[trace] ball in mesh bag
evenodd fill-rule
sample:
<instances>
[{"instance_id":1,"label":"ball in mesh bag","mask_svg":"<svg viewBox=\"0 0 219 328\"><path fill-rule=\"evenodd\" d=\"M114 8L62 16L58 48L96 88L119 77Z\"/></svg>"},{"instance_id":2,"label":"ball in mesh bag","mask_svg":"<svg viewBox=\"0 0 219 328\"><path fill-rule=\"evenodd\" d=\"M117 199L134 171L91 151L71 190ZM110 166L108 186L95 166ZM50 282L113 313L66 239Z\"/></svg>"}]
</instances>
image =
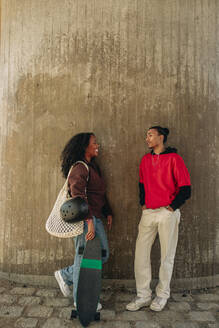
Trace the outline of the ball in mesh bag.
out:
<instances>
[{"instance_id":1,"label":"ball in mesh bag","mask_svg":"<svg viewBox=\"0 0 219 328\"><path fill-rule=\"evenodd\" d=\"M79 197L75 197L77 198L72 198L68 200L63 203L60 209L60 214L63 220L69 223L74 223L86 219L88 214L88 205L86 201L83 198Z\"/></svg>"}]
</instances>

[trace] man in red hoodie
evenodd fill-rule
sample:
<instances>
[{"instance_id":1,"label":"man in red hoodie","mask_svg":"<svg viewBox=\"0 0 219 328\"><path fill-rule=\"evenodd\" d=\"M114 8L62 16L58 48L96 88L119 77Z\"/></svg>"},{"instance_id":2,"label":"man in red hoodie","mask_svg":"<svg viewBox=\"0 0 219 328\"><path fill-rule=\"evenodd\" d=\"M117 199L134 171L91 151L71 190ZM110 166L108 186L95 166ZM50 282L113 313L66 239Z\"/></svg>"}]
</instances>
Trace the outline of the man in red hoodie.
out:
<instances>
[{"instance_id":1,"label":"man in red hoodie","mask_svg":"<svg viewBox=\"0 0 219 328\"><path fill-rule=\"evenodd\" d=\"M137 296L133 301L126 306L126 310L135 311L145 306L150 306L150 310L160 311L164 308L170 295L170 286L178 237L178 227L180 220L180 207L191 195L191 189L190 176L182 158L177 153L176 148L165 148L165 143L170 130L159 126L153 126L147 131L146 142L151 152L143 156L140 165L140 179L139 183L140 197L140 203L142 207L142 216L139 225L139 231L136 243L135 262L135 273ZM151 247L158 232L161 249L161 261L159 273L159 282L156 288L156 298L151 302L151 291L150 287L151 279L151 268L150 257Z\"/></svg>"}]
</instances>

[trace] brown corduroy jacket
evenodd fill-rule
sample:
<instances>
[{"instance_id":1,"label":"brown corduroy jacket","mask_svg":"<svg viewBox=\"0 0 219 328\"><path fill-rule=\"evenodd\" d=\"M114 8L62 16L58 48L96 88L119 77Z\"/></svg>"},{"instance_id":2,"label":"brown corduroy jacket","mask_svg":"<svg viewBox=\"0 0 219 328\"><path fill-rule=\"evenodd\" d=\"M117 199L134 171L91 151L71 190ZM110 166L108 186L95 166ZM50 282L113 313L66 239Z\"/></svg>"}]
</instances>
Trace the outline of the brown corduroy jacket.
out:
<instances>
[{"instance_id":1,"label":"brown corduroy jacket","mask_svg":"<svg viewBox=\"0 0 219 328\"><path fill-rule=\"evenodd\" d=\"M69 176L68 181L69 192L71 197L75 197L80 196L88 202L89 212L87 219L91 219L93 215L98 218L106 217L108 215L112 215L112 211L108 202L106 195L106 187L99 168L95 163L84 161L89 167L89 173L86 167L82 163L78 163L73 167Z\"/></svg>"}]
</instances>

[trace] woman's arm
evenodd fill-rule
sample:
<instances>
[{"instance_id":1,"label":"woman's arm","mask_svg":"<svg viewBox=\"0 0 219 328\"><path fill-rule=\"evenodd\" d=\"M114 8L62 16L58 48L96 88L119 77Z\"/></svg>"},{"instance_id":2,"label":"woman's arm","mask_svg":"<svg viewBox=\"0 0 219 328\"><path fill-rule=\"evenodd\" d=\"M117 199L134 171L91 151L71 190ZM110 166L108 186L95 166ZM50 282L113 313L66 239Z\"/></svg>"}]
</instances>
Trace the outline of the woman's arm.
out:
<instances>
[{"instance_id":1,"label":"woman's arm","mask_svg":"<svg viewBox=\"0 0 219 328\"><path fill-rule=\"evenodd\" d=\"M68 179L68 184L70 196L74 198L75 197L82 197L88 204L86 190L87 186L88 177L89 173L85 166L81 163L77 163L72 169ZM88 205L89 210L87 219L92 219L92 214L90 209L89 204Z\"/></svg>"},{"instance_id":2,"label":"woman's arm","mask_svg":"<svg viewBox=\"0 0 219 328\"><path fill-rule=\"evenodd\" d=\"M86 200L87 204L88 202L86 192L88 177L89 173L85 166L81 163L78 163L73 167L69 176L68 181L69 190L71 197L80 197ZM88 203L88 205L88 210L89 208L87 219L86 219L88 226L88 232L86 235L86 240L90 240L94 238L95 236L95 231L93 222L92 218L92 214L90 208Z\"/></svg>"}]
</instances>

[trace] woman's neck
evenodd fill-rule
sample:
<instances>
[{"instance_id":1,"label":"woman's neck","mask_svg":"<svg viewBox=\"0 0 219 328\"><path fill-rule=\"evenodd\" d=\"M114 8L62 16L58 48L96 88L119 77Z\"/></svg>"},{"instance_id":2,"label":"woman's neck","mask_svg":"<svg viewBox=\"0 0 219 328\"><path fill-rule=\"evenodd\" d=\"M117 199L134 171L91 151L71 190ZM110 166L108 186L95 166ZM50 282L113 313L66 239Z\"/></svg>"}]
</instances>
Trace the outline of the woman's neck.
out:
<instances>
[{"instance_id":1,"label":"woman's neck","mask_svg":"<svg viewBox=\"0 0 219 328\"><path fill-rule=\"evenodd\" d=\"M85 159L88 163L89 162L91 161L91 157L89 155L85 154Z\"/></svg>"}]
</instances>

